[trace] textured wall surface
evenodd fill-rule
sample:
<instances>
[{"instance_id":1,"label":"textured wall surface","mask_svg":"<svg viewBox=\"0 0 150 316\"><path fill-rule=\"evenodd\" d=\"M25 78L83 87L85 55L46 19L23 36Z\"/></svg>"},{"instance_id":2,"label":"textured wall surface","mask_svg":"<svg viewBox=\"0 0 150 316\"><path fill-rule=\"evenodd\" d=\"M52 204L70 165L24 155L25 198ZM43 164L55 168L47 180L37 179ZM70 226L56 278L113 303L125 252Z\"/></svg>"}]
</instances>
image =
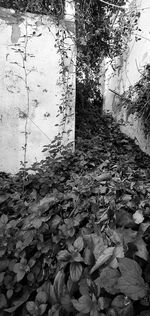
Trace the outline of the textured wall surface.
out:
<instances>
[{"instance_id":1,"label":"textured wall surface","mask_svg":"<svg viewBox=\"0 0 150 316\"><path fill-rule=\"evenodd\" d=\"M59 107L63 101L62 95L66 94L67 85L62 83L66 79L72 90L72 95L68 97L69 107L68 118L63 125L65 133L64 139L65 143L74 140L75 102L75 47L72 38L63 43L69 57L65 59L66 74L60 72L61 57L55 44L56 34L58 29L51 17L31 14L17 14L12 10L0 8L0 144L1 148L0 153L0 170L13 173L17 172L25 158L28 166L36 161L40 161L46 154L41 152L44 145L49 144L61 129L58 125L62 122L62 115L57 116ZM62 32L66 30L73 35L74 18L72 14L74 9L68 2L68 15L62 26ZM24 147L26 143L26 158Z\"/></svg>"},{"instance_id":2,"label":"textured wall surface","mask_svg":"<svg viewBox=\"0 0 150 316\"><path fill-rule=\"evenodd\" d=\"M146 139L143 131L143 125L141 120L136 118L136 115L130 115L127 120L126 109L119 107L120 99L116 94L110 91L110 89L120 95L125 91L127 91L130 86L138 82L141 77L141 71L145 65L150 63L150 7L147 0L136 0L137 11L140 12L140 17L138 21L138 26L141 30L140 32L134 31L128 44L128 49L124 53L122 57L116 58L116 65L119 66L118 70L114 72L110 64L109 59L105 59L105 67L106 71L105 76L105 82L103 90L104 98L104 110L107 112L111 112L118 121L123 123L121 126L121 130L126 134L132 138L136 140L142 150L149 154L150 154L150 139L148 136ZM136 36L141 40L136 41ZM134 1L129 1L132 3Z\"/></svg>"}]
</instances>

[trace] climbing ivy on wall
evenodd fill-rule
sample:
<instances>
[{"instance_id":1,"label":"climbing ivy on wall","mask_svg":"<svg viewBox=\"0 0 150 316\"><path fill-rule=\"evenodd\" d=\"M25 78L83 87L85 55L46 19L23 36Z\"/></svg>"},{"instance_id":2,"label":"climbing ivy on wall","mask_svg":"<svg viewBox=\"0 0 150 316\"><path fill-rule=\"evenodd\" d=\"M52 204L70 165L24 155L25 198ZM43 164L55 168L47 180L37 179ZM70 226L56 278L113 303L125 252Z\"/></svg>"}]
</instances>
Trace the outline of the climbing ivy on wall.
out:
<instances>
[{"instance_id":1,"label":"climbing ivy on wall","mask_svg":"<svg viewBox=\"0 0 150 316\"><path fill-rule=\"evenodd\" d=\"M104 58L105 57L109 57L113 60L114 57L121 55L126 47L128 39L128 35L131 31L137 16L136 10L126 10L125 5L129 0L111 0L106 1L100 0L74 0L75 6L76 34L76 38L73 38L77 47L77 65L76 69L77 79L77 87L76 108L78 111L82 107L93 106L99 104L100 108L102 107L102 102L99 79L100 75L100 66ZM23 12L27 12L50 15L54 17L58 26L62 24L65 12L65 0L2 0L0 5L6 8L12 8L16 11ZM62 33L57 32L56 37L56 46L58 47L58 51L64 58L65 50L64 41L66 37L65 29L63 35L64 37L62 41ZM60 109L60 114L65 113L69 101L64 97ZM61 59L62 74L66 72L65 65ZM72 86L68 91L71 97L72 90Z\"/></svg>"},{"instance_id":2,"label":"climbing ivy on wall","mask_svg":"<svg viewBox=\"0 0 150 316\"><path fill-rule=\"evenodd\" d=\"M125 91L121 97L122 98L121 102L121 106L125 107L127 111L127 119L131 114L135 114L136 116L142 120L143 126L143 130L146 136L150 134L150 64L146 64L142 71L140 71L141 77L140 79L135 85L131 85L127 91Z\"/></svg>"},{"instance_id":3,"label":"climbing ivy on wall","mask_svg":"<svg viewBox=\"0 0 150 316\"><path fill-rule=\"evenodd\" d=\"M83 74L88 80L92 70L97 74L98 66L103 58L103 57L109 56L113 57L122 52L123 33L129 28L130 21L125 18L125 10L124 6L129 0L111 0L106 1L98 0L75 0L76 14L76 42L78 51L77 66L77 76L81 78ZM65 0L1 0L1 6L8 8L12 8L21 12L28 11L32 13L36 13L52 15L57 19L58 23L63 18L65 7ZM122 23L123 27L119 30L114 28L114 24L117 19L117 23ZM121 19L118 19L119 15Z\"/></svg>"},{"instance_id":4,"label":"climbing ivy on wall","mask_svg":"<svg viewBox=\"0 0 150 316\"><path fill-rule=\"evenodd\" d=\"M77 56L77 79L79 91L79 94L84 93L86 99L100 99L99 84L99 80L100 72L99 74L100 65L104 57L111 57L112 59L116 56L122 54L125 48L127 41L128 34L131 30L133 26L133 19L136 19L136 12L134 11L126 12L125 5L129 0L109 0L105 1L101 0L74 0L76 12L75 14L76 22L76 34ZM1 0L1 6L8 8L12 8L21 12L28 11L32 13L37 13L51 15L55 17L58 23L58 25L64 16L65 8L65 0ZM85 91L84 90L78 82L84 83ZM88 89L88 95L86 94Z\"/></svg>"},{"instance_id":5,"label":"climbing ivy on wall","mask_svg":"<svg viewBox=\"0 0 150 316\"><path fill-rule=\"evenodd\" d=\"M52 14L58 17L59 16L63 16L64 10L64 6L65 0L2 0L0 5L6 8L13 8L11 9L17 10L21 12L27 11L33 13L48 14Z\"/></svg>"}]
</instances>

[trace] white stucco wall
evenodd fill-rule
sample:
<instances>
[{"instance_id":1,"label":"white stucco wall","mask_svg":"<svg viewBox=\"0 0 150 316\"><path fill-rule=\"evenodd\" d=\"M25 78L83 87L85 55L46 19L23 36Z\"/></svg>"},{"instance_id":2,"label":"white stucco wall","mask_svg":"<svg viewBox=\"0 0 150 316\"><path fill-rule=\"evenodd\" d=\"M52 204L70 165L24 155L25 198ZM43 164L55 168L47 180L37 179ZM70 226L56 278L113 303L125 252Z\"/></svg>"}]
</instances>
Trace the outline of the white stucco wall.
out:
<instances>
[{"instance_id":1,"label":"white stucco wall","mask_svg":"<svg viewBox=\"0 0 150 316\"><path fill-rule=\"evenodd\" d=\"M54 21L51 17L26 13L28 14L17 14L12 10L0 8L0 148L0 171L15 173L18 172L21 165L20 161L24 162L25 158L27 162L27 167L36 161L39 161L48 154L42 152L43 146L49 144L60 131L64 130L64 142L67 143L74 140L75 128L75 47L73 38L74 34L74 9L72 1L67 1L65 21L64 19L60 28L56 27ZM64 43L68 58L64 62L66 69L66 73L60 73L61 69L60 65L61 61L61 57L55 44L56 34L59 30L65 31L72 37ZM63 100L63 95L68 93L66 84L70 84L72 95L67 98L69 107L68 116L63 125L59 126L62 121L63 116L58 114L59 106L62 106ZM26 147L26 158L24 147Z\"/></svg>"},{"instance_id":2,"label":"white stucco wall","mask_svg":"<svg viewBox=\"0 0 150 316\"><path fill-rule=\"evenodd\" d=\"M109 59L105 59L105 82L103 87L104 101L104 112L111 112L118 122L122 122L121 126L121 130L126 134L132 138L136 140L142 150L149 154L150 154L150 137L145 138L143 130L143 125L141 120L136 118L136 115L130 115L127 120L126 109L119 107L120 99L116 94L110 91L111 90L117 92L120 96L123 92L128 90L129 86L133 85L138 82L141 77L141 71L145 65L150 63L150 5L149 1L145 0L130 0L130 3L136 3L137 11L141 13L138 23L138 27L142 30L140 31L135 30L132 35L128 44L128 49L124 53L122 57L116 58L116 65L120 67L115 73L111 66ZM142 39L136 42L136 36Z\"/></svg>"}]
</instances>

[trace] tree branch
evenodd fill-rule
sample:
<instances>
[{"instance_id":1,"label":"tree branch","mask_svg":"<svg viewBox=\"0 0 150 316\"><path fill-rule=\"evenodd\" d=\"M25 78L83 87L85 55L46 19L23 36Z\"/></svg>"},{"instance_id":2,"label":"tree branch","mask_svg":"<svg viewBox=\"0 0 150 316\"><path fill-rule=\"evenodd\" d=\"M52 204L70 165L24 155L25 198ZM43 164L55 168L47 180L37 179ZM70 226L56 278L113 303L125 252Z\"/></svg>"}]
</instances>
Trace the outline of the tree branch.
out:
<instances>
[{"instance_id":1,"label":"tree branch","mask_svg":"<svg viewBox=\"0 0 150 316\"><path fill-rule=\"evenodd\" d=\"M116 7L117 8L122 10L126 9L124 7L113 4L103 0L101 0L99 1L110 6Z\"/></svg>"}]
</instances>

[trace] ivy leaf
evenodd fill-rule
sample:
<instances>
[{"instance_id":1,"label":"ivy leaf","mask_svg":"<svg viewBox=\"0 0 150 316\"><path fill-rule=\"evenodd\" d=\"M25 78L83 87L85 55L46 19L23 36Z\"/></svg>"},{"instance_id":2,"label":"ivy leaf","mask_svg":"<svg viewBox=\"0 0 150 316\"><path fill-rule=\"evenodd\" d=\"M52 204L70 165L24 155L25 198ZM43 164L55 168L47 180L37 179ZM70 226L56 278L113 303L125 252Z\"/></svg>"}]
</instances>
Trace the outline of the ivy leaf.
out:
<instances>
[{"instance_id":1,"label":"ivy leaf","mask_svg":"<svg viewBox=\"0 0 150 316\"><path fill-rule=\"evenodd\" d=\"M82 274L82 269L83 271L82 264L78 262L72 262L70 265L70 276L73 282L78 282Z\"/></svg>"},{"instance_id":2,"label":"ivy leaf","mask_svg":"<svg viewBox=\"0 0 150 316\"><path fill-rule=\"evenodd\" d=\"M100 255L95 264L92 268L90 272L91 274L96 270L110 259L113 255L115 247L108 247L108 248L104 250L102 254Z\"/></svg>"},{"instance_id":3,"label":"ivy leaf","mask_svg":"<svg viewBox=\"0 0 150 316\"><path fill-rule=\"evenodd\" d=\"M72 299L72 303L75 309L80 312L84 314L88 314L90 311L92 307L92 303L91 299L88 295L84 295L80 297L79 300Z\"/></svg>"},{"instance_id":4,"label":"ivy leaf","mask_svg":"<svg viewBox=\"0 0 150 316\"><path fill-rule=\"evenodd\" d=\"M145 284L144 279L141 277L142 271L140 267L137 262L131 259L125 258L124 258L120 260L119 264L119 268L121 272L122 276L119 278L117 286L120 291L127 296L133 300L138 300L144 297L147 293L147 284Z\"/></svg>"}]
</instances>

